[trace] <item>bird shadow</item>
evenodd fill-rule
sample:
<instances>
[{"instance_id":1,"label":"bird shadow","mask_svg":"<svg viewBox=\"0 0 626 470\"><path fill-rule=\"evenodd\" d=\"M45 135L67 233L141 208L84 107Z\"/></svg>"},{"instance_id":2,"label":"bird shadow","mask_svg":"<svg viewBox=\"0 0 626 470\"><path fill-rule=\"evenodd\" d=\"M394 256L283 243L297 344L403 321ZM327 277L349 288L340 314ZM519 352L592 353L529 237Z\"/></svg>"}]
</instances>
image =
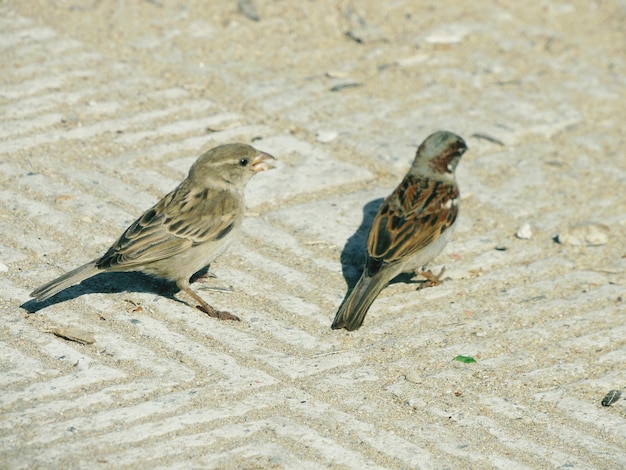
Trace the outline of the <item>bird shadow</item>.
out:
<instances>
[{"instance_id":1,"label":"bird shadow","mask_svg":"<svg viewBox=\"0 0 626 470\"><path fill-rule=\"evenodd\" d=\"M31 299L19 306L31 314L35 313L42 309L52 305L76 298L88 293L109 293L132 292L155 293L167 298L184 304L185 302L175 297L179 290L175 283L139 272L103 272L89 278L76 285L67 288L52 297L41 302ZM190 282L202 277L208 272L208 267L193 275Z\"/></svg>"},{"instance_id":2,"label":"bird shadow","mask_svg":"<svg viewBox=\"0 0 626 470\"><path fill-rule=\"evenodd\" d=\"M346 298L356 284L362 273L365 264L367 248L367 240L371 226L378 210L384 200L383 198L378 198L366 203L363 207L363 218L360 225L353 235L349 238L343 248L340 258L343 276L347 286ZM390 281L390 284L400 283L417 284L422 285L424 281L414 279L415 273L402 273Z\"/></svg>"},{"instance_id":3,"label":"bird shadow","mask_svg":"<svg viewBox=\"0 0 626 470\"><path fill-rule=\"evenodd\" d=\"M378 198L366 203L363 207L363 217L360 225L351 237L349 237L344 246L341 253L340 258L343 276L347 284L349 293L356 284L362 272L365 263L367 247L366 249L368 234L374 218L379 208L384 200L383 198Z\"/></svg>"}]
</instances>

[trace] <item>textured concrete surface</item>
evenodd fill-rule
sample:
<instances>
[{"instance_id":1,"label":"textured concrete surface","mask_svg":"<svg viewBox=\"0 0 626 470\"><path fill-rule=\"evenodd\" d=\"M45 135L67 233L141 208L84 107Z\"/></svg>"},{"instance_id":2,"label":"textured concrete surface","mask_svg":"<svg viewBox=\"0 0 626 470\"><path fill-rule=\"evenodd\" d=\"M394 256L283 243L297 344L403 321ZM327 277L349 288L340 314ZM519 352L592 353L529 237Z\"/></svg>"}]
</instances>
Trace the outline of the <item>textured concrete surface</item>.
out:
<instances>
[{"instance_id":1,"label":"textured concrete surface","mask_svg":"<svg viewBox=\"0 0 626 470\"><path fill-rule=\"evenodd\" d=\"M626 405L623 399L606 408L599 403L609 390L626 387L626 138L626 5L623 1L571 2L394 2L255 1L259 22L244 16L235 3L170 0L123 2L81 0L58 2L26 0L0 2L0 368L0 468L626 468ZM249 213L241 239L211 267L217 278L198 288L207 300L242 317L241 324L215 321L181 303L170 286L135 274L100 275L38 306L27 295L37 285L102 253L132 220L178 183L200 152L222 142L250 142L280 159L279 168L254 178L247 193ZM449 280L440 286L416 291L418 279L402 279L384 290L358 332L330 331L331 318L360 270L364 236L378 203L402 178L420 141L439 128L462 134L470 148L456 172L463 196L460 224L448 248L429 266L435 271L446 265ZM58 337L50 331L74 326L94 335L95 343L85 345ZM597 231L595 247L570 228L583 222ZM525 222L531 225L531 239L514 236ZM453 361L458 354L475 357L474 365ZM556 234L571 243L555 243Z\"/></svg>"}]
</instances>

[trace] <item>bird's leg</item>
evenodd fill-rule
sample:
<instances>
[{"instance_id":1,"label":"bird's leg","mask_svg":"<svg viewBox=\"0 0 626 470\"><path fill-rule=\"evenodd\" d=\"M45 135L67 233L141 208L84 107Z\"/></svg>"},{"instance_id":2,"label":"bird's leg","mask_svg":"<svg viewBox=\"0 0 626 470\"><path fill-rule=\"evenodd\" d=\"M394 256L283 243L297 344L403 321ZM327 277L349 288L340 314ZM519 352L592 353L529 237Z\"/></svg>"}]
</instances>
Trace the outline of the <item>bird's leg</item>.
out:
<instances>
[{"instance_id":1,"label":"bird's leg","mask_svg":"<svg viewBox=\"0 0 626 470\"><path fill-rule=\"evenodd\" d=\"M227 320L240 321L240 318L228 312L224 311L219 311L212 307L188 286L179 286L182 290L195 300L199 304L197 308L209 315L211 317L217 318L221 320Z\"/></svg>"},{"instance_id":2,"label":"bird's leg","mask_svg":"<svg viewBox=\"0 0 626 470\"><path fill-rule=\"evenodd\" d=\"M439 285L443 283L443 279L441 278L445 272L445 268L444 266L437 275L433 274L430 270L426 271L420 271L415 273L422 276L426 278L426 281L423 282L418 289L421 289L427 287L431 287Z\"/></svg>"}]
</instances>

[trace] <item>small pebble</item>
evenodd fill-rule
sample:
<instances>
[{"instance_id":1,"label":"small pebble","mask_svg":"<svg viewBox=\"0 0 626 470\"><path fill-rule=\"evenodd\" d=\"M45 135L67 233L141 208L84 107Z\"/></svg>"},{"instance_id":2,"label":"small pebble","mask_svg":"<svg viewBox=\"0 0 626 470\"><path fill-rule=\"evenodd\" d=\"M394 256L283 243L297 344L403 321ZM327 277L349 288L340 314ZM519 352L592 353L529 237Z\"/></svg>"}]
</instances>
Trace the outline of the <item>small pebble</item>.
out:
<instances>
[{"instance_id":1,"label":"small pebble","mask_svg":"<svg viewBox=\"0 0 626 470\"><path fill-rule=\"evenodd\" d=\"M8 266L3 263L0 262L0 272L8 272Z\"/></svg>"},{"instance_id":2,"label":"small pebble","mask_svg":"<svg viewBox=\"0 0 626 470\"><path fill-rule=\"evenodd\" d=\"M469 24L444 24L433 31L425 37L425 42L432 44L452 44L459 43L468 35L472 32L473 26Z\"/></svg>"},{"instance_id":3,"label":"small pebble","mask_svg":"<svg viewBox=\"0 0 626 470\"><path fill-rule=\"evenodd\" d=\"M608 392L608 393L604 398L601 403L603 407L604 406L607 407L618 401L621 396L621 391L619 390L612 390Z\"/></svg>"},{"instance_id":4,"label":"small pebble","mask_svg":"<svg viewBox=\"0 0 626 470\"><path fill-rule=\"evenodd\" d=\"M525 223L517 230L516 235L516 237L520 239L526 240L531 238L533 234L532 229L529 223Z\"/></svg>"},{"instance_id":5,"label":"small pebble","mask_svg":"<svg viewBox=\"0 0 626 470\"><path fill-rule=\"evenodd\" d=\"M402 67L407 67L422 63L426 61L431 57L427 54L418 54L411 56L396 60L396 64Z\"/></svg>"},{"instance_id":6,"label":"small pebble","mask_svg":"<svg viewBox=\"0 0 626 470\"><path fill-rule=\"evenodd\" d=\"M608 226L601 224L588 222L590 223L584 223L570 227L564 230L555 237L556 241L561 244L577 246L598 246L608 243L608 236L610 232L610 228Z\"/></svg>"},{"instance_id":7,"label":"small pebble","mask_svg":"<svg viewBox=\"0 0 626 470\"><path fill-rule=\"evenodd\" d=\"M333 140L337 138L338 134L336 131L320 131L316 133L316 138L318 142L325 143L331 142Z\"/></svg>"},{"instance_id":8,"label":"small pebble","mask_svg":"<svg viewBox=\"0 0 626 470\"><path fill-rule=\"evenodd\" d=\"M252 0L238 0L237 5L240 13L241 13L248 18L254 21L259 21L260 19L255 5Z\"/></svg>"},{"instance_id":9,"label":"small pebble","mask_svg":"<svg viewBox=\"0 0 626 470\"><path fill-rule=\"evenodd\" d=\"M422 381L421 377L420 376L415 370L408 371L405 375L406 380L413 383L421 383Z\"/></svg>"}]
</instances>

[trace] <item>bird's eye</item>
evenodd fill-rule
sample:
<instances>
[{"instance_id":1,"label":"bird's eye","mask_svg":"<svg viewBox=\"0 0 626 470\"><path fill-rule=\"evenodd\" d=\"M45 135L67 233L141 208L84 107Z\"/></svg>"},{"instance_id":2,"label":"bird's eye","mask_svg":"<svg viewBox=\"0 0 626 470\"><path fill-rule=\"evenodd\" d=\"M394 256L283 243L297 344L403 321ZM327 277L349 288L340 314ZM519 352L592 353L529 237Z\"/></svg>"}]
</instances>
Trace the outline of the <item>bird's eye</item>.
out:
<instances>
[{"instance_id":1,"label":"bird's eye","mask_svg":"<svg viewBox=\"0 0 626 470\"><path fill-rule=\"evenodd\" d=\"M240 166L245 167L249 162L250 161L246 158L241 158L239 162Z\"/></svg>"}]
</instances>

